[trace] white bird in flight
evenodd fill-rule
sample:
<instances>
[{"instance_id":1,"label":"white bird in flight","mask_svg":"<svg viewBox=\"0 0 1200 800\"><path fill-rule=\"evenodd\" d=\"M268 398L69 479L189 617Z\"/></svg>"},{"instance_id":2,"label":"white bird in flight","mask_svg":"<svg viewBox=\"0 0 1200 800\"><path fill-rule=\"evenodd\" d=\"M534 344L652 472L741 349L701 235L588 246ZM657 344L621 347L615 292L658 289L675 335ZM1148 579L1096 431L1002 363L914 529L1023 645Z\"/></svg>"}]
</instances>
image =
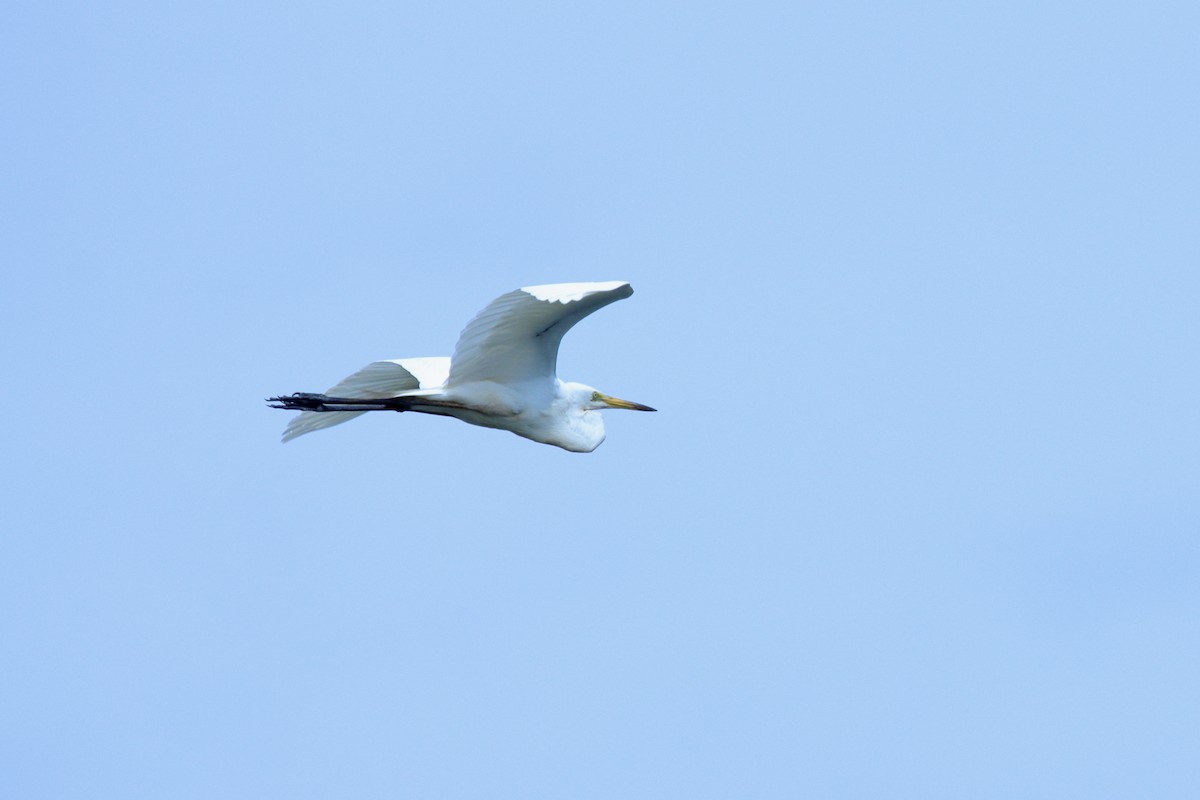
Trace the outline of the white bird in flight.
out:
<instances>
[{"instance_id":1,"label":"white bird in flight","mask_svg":"<svg viewBox=\"0 0 1200 800\"><path fill-rule=\"evenodd\" d=\"M575 452L591 452L606 439L601 409L609 408L655 411L648 406L612 397L584 384L560 381L555 372L561 338L576 323L594 311L634 293L628 282L556 284L526 287L498 297L472 319L460 335L452 357L409 358L374 362L320 394L304 393L268 398L272 407L302 411L286 428L281 439L285 442L309 432L339 424L371 410L410 411L454 417L471 424L510 431L520 436Z\"/></svg>"}]
</instances>

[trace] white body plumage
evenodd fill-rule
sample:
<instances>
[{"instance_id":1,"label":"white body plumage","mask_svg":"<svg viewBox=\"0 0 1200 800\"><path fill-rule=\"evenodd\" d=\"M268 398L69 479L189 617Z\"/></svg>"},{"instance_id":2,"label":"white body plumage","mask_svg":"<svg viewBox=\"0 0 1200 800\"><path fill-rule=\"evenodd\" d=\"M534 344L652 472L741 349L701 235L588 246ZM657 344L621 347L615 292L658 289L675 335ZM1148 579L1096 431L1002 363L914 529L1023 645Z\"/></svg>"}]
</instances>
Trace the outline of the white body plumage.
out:
<instances>
[{"instance_id":1,"label":"white body plumage","mask_svg":"<svg viewBox=\"0 0 1200 800\"><path fill-rule=\"evenodd\" d=\"M563 334L581 319L600 308L632 294L632 288L625 282L558 284L528 287L500 296L480 312L463 330L452 357L419 358L374 362L319 395L300 394L271 398L276 407L303 410L285 429L283 441L349 420L369 410L413 411L450 416L475 425L505 430L526 438L576 452L591 452L606 439L601 409L616 408L651 411L650 407L604 395L588 385L560 381L556 374L557 353Z\"/></svg>"}]
</instances>

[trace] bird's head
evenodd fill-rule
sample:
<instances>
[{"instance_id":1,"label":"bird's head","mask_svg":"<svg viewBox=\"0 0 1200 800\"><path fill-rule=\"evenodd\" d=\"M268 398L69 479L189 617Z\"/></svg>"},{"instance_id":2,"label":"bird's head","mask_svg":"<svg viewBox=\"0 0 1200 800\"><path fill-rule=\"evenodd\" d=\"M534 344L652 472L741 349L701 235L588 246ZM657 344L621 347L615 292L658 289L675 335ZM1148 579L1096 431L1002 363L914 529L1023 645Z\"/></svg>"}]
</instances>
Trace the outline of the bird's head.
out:
<instances>
[{"instance_id":1,"label":"bird's head","mask_svg":"<svg viewBox=\"0 0 1200 800\"><path fill-rule=\"evenodd\" d=\"M563 382L559 384L559 397L554 414L555 423L549 427L549 434L542 438L536 435L528 437L577 452L590 452L605 440L603 417L597 412L606 409L628 409L646 411L656 411L651 407L606 395L587 385Z\"/></svg>"}]
</instances>

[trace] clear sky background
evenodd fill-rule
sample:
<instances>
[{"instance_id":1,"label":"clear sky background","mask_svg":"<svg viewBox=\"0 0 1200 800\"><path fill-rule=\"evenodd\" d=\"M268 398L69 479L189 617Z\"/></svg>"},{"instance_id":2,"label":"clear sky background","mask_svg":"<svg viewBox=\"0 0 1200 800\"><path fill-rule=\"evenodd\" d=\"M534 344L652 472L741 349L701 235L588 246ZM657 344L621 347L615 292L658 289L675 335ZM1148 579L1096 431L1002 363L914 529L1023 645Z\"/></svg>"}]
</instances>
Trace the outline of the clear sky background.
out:
<instances>
[{"instance_id":1,"label":"clear sky background","mask_svg":"<svg viewBox=\"0 0 1200 800\"><path fill-rule=\"evenodd\" d=\"M0 559L0 796L16 798L1029 798L1200 797L1200 126L1196 3L1010 2L469 4L9 3L0 14L0 338L5 372ZM659 408L659 414L607 413L608 442L583 456L445 419L381 413L280 446L287 414L264 406L268 394L325 388L373 359L450 354L462 325L493 297L524 284L628 279L637 294L590 317L565 339L559 375Z\"/></svg>"}]
</instances>

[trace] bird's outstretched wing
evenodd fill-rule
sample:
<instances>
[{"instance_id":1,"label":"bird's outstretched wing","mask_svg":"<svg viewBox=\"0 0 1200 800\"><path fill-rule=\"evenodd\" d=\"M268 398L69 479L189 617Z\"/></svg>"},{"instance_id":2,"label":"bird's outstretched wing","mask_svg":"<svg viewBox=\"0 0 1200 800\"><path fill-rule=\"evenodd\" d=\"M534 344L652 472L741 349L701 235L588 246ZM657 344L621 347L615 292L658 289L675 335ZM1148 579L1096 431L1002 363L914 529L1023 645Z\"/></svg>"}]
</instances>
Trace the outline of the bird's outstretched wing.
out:
<instances>
[{"instance_id":1,"label":"bird's outstretched wing","mask_svg":"<svg viewBox=\"0 0 1200 800\"><path fill-rule=\"evenodd\" d=\"M349 397L369 399L394 397L401 392L440 386L446 380L450 359L445 357L427 357L373 362L327 390L327 394L336 397ZM282 441L287 442L299 436L348 421L366 412L360 411L333 411L329 412L303 411L291 420L283 434Z\"/></svg>"},{"instance_id":2,"label":"bird's outstretched wing","mask_svg":"<svg viewBox=\"0 0 1200 800\"><path fill-rule=\"evenodd\" d=\"M527 287L502 295L477 314L461 333L451 361L447 387L478 381L511 383L555 377L558 348L564 334L580 320L598 309L632 294L632 287L626 282L604 282L600 283L569 283Z\"/></svg>"}]
</instances>

